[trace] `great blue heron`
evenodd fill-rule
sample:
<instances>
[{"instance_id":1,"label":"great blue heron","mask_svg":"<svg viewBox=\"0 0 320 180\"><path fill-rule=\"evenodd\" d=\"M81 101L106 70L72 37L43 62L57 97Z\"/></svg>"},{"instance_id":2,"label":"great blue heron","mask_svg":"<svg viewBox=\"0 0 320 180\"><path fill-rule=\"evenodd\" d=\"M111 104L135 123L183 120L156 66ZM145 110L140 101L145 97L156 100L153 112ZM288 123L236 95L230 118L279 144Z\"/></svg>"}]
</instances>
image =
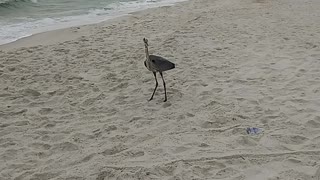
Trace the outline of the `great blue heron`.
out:
<instances>
[{"instance_id":1,"label":"great blue heron","mask_svg":"<svg viewBox=\"0 0 320 180\"><path fill-rule=\"evenodd\" d=\"M145 45L146 61L145 59L144 64L148 70L153 72L155 79L156 83L155 88L151 97L148 101L152 100L156 90L158 86L158 80L157 82L156 72L159 72L163 81L164 90L165 94L165 98L164 102L166 102L167 101L166 86L163 76L163 73L161 72L176 68L175 67L175 64L162 57L154 55L149 55L148 48L148 41L145 37L143 40Z\"/></svg>"}]
</instances>

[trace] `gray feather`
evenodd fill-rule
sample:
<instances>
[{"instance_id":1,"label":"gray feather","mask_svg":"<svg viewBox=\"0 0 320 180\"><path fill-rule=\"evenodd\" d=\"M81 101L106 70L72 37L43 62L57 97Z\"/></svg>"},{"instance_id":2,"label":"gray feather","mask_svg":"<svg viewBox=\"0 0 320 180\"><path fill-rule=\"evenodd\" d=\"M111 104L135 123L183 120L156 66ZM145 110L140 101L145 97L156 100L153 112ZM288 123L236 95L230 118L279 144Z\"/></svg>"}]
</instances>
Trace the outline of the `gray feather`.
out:
<instances>
[{"instance_id":1,"label":"gray feather","mask_svg":"<svg viewBox=\"0 0 320 180\"><path fill-rule=\"evenodd\" d=\"M150 55L149 57L150 59L150 63L151 67L158 71L162 72L165 71L175 68L175 64L164 58L159 56L154 55Z\"/></svg>"}]
</instances>

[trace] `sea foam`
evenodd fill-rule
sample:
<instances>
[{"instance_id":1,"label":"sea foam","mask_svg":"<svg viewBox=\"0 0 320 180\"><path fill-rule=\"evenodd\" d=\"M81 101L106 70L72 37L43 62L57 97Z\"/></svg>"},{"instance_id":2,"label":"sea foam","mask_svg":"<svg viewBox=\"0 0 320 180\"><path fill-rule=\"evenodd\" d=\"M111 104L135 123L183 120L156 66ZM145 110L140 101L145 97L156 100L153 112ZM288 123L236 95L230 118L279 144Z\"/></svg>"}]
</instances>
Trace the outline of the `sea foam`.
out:
<instances>
[{"instance_id":1,"label":"sea foam","mask_svg":"<svg viewBox=\"0 0 320 180\"><path fill-rule=\"evenodd\" d=\"M117 17L125 15L132 12L138 11L149 8L168 5L172 5L177 2L186 1L184 0L145 0L141 1L137 1L121 2L114 2L103 7L95 8L89 8L81 14L64 16L40 17L16 17L12 20L8 19L0 18L0 44L10 43L24 37L30 36L30 35L47 31L65 28L81 25L98 23L104 21ZM38 3L38 0L30 0L34 3Z\"/></svg>"}]
</instances>

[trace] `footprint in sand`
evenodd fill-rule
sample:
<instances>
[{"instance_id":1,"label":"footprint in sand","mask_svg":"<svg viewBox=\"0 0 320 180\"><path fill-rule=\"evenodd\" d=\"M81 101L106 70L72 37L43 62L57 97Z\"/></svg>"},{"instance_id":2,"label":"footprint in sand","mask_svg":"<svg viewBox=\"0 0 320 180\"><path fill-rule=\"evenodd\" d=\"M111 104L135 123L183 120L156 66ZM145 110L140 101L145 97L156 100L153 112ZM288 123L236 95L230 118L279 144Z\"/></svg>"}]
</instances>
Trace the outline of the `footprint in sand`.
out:
<instances>
[{"instance_id":1,"label":"footprint in sand","mask_svg":"<svg viewBox=\"0 0 320 180\"><path fill-rule=\"evenodd\" d=\"M124 153L125 157L126 156L132 157L130 158L135 158L140 157L145 155L145 152L144 151L136 150L131 150Z\"/></svg>"},{"instance_id":2,"label":"footprint in sand","mask_svg":"<svg viewBox=\"0 0 320 180\"><path fill-rule=\"evenodd\" d=\"M31 178L33 180L41 180L48 179L52 179L60 175L62 172L55 172L57 173L49 172L45 172L43 173L38 173L34 174Z\"/></svg>"},{"instance_id":3,"label":"footprint in sand","mask_svg":"<svg viewBox=\"0 0 320 180\"><path fill-rule=\"evenodd\" d=\"M155 167L154 172L153 170L154 174L156 174L158 176L162 177L167 176L171 176L173 175L175 170L177 169L177 165L173 164L168 164L170 165L166 165L163 167Z\"/></svg>"},{"instance_id":4,"label":"footprint in sand","mask_svg":"<svg viewBox=\"0 0 320 180\"><path fill-rule=\"evenodd\" d=\"M15 143L16 140L12 138L1 138L0 141L0 147L3 148L8 148L8 147L17 145L16 141Z\"/></svg>"},{"instance_id":5,"label":"footprint in sand","mask_svg":"<svg viewBox=\"0 0 320 180\"><path fill-rule=\"evenodd\" d=\"M17 121L12 124L15 126L26 126L30 124L30 122L28 121Z\"/></svg>"},{"instance_id":6,"label":"footprint in sand","mask_svg":"<svg viewBox=\"0 0 320 180\"><path fill-rule=\"evenodd\" d=\"M16 67L14 66L8 66L7 69L11 72L15 71L16 69Z\"/></svg>"},{"instance_id":7,"label":"footprint in sand","mask_svg":"<svg viewBox=\"0 0 320 180\"><path fill-rule=\"evenodd\" d=\"M306 124L306 126L313 128L320 128L320 116L317 116L313 119L315 120L309 120Z\"/></svg>"},{"instance_id":8,"label":"footprint in sand","mask_svg":"<svg viewBox=\"0 0 320 180\"><path fill-rule=\"evenodd\" d=\"M179 154L186 151L190 149L191 148L183 147L185 146L182 146L178 147L171 151L175 154Z\"/></svg>"},{"instance_id":9,"label":"footprint in sand","mask_svg":"<svg viewBox=\"0 0 320 180\"><path fill-rule=\"evenodd\" d=\"M0 159L4 161L8 160L12 160L12 157L18 157L19 151L15 149L7 149L7 150L0 154Z\"/></svg>"},{"instance_id":10,"label":"footprint in sand","mask_svg":"<svg viewBox=\"0 0 320 180\"><path fill-rule=\"evenodd\" d=\"M228 167L226 168L221 170L217 172L215 178L218 179L228 178L229 177L234 176L234 175L239 173L240 172L235 169L230 167Z\"/></svg>"},{"instance_id":11,"label":"footprint in sand","mask_svg":"<svg viewBox=\"0 0 320 180\"><path fill-rule=\"evenodd\" d=\"M254 138L246 136L241 136L237 138L237 144L239 144L239 145L247 147L252 146L257 146L258 142L257 142L258 140Z\"/></svg>"},{"instance_id":12,"label":"footprint in sand","mask_svg":"<svg viewBox=\"0 0 320 180\"><path fill-rule=\"evenodd\" d=\"M206 161L205 160L204 165L210 166L212 169L221 169L226 168L226 165L224 163L216 161L208 160L210 161Z\"/></svg>"},{"instance_id":13,"label":"footprint in sand","mask_svg":"<svg viewBox=\"0 0 320 180\"><path fill-rule=\"evenodd\" d=\"M35 150L49 150L51 147L51 145L44 143L33 143L28 146L32 148Z\"/></svg>"},{"instance_id":14,"label":"footprint in sand","mask_svg":"<svg viewBox=\"0 0 320 180\"><path fill-rule=\"evenodd\" d=\"M311 147L313 149L319 149L320 147L320 136L318 136L316 137L311 139L310 142L312 142L307 145L307 146Z\"/></svg>"},{"instance_id":15,"label":"footprint in sand","mask_svg":"<svg viewBox=\"0 0 320 180\"><path fill-rule=\"evenodd\" d=\"M131 118L131 120L129 122L129 123L138 121L139 120L144 118L141 117L135 117Z\"/></svg>"},{"instance_id":16,"label":"footprint in sand","mask_svg":"<svg viewBox=\"0 0 320 180\"><path fill-rule=\"evenodd\" d=\"M107 149L101 153L102 155L107 156L114 155L119 153L127 149L127 147L123 145L119 144L121 145L114 146L113 148L109 149Z\"/></svg>"},{"instance_id":17,"label":"footprint in sand","mask_svg":"<svg viewBox=\"0 0 320 180\"><path fill-rule=\"evenodd\" d=\"M89 161L94 158L97 154L96 153L92 153L92 154L86 156L82 159L78 160L78 159L74 162L71 164L74 165L85 163Z\"/></svg>"},{"instance_id":18,"label":"footprint in sand","mask_svg":"<svg viewBox=\"0 0 320 180\"><path fill-rule=\"evenodd\" d=\"M223 128L227 126L225 125L229 122L225 120L227 119L223 117L215 117L215 121L206 121L202 123L201 128L206 128L204 129L211 128Z\"/></svg>"},{"instance_id":19,"label":"footprint in sand","mask_svg":"<svg viewBox=\"0 0 320 180\"><path fill-rule=\"evenodd\" d=\"M82 159L81 163L87 162L91 160L96 154L97 153L92 153L94 154L91 154Z\"/></svg>"},{"instance_id":20,"label":"footprint in sand","mask_svg":"<svg viewBox=\"0 0 320 180\"><path fill-rule=\"evenodd\" d=\"M201 100L205 100L212 97L213 96L218 94L222 92L224 90L220 88L214 88L212 89L206 90L201 92L199 95L199 97Z\"/></svg>"},{"instance_id":21,"label":"footprint in sand","mask_svg":"<svg viewBox=\"0 0 320 180\"><path fill-rule=\"evenodd\" d=\"M25 96L34 97L32 98L38 97L42 94L41 93L35 90L31 89L25 89L21 91L20 90L21 94L23 94Z\"/></svg>"},{"instance_id":22,"label":"footprint in sand","mask_svg":"<svg viewBox=\"0 0 320 180\"><path fill-rule=\"evenodd\" d=\"M47 115L53 111L53 109L51 108L42 108L38 111L39 113L39 114L43 115Z\"/></svg>"},{"instance_id":23,"label":"footprint in sand","mask_svg":"<svg viewBox=\"0 0 320 180\"><path fill-rule=\"evenodd\" d=\"M52 146L52 150L55 151L65 152L70 151L75 151L79 149L80 148L76 145L72 143L68 142L62 142L64 143L59 143Z\"/></svg>"},{"instance_id":24,"label":"footprint in sand","mask_svg":"<svg viewBox=\"0 0 320 180\"><path fill-rule=\"evenodd\" d=\"M118 129L116 125L107 125L104 130L108 133L109 133ZM134 119L133 121L135 121ZM131 121L130 120L130 122L131 122Z\"/></svg>"},{"instance_id":25,"label":"footprint in sand","mask_svg":"<svg viewBox=\"0 0 320 180\"><path fill-rule=\"evenodd\" d=\"M81 133L76 133L71 136L71 137L74 142L78 143L82 143L82 142L87 140L91 138L92 138L92 136L87 134ZM98 131L100 132L100 128Z\"/></svg>"},{"instance_id":26,"label":"footprint in sand","mask_svg":"<svg viewBox=\"0 0 320 180\"><path fill-rule=\"evenodd\" d=\"M162 107L165 108L169 107L173 104L169 103L171 102L167 102L163 104Z\"/></svg>"},{"instance_id":27,"label":"footprint in sand","mask_svg":"<svg viewBox=\"0 0 320 180\"><path fill-rule=\"evenodd\" d=\"M300 135L292 135L278 134L275 134L271 135L271 138L283 144L283 143L286 144L299 145L304 143L308 140L309 140L308 138Z\"/></svg>"},{"instance_id":28,"label":"footprint in sand","mask_svg":"<svg viewBox=\"0 0 320 180\"><path fill-rule=\"evenodd\" d=\"M100 172L97 176L96 180L103 180L116 177L118 174L119 176L119 172L117 172L117 170L112 169L108 169L108 170Z\"/></svg>"}]
</instances>

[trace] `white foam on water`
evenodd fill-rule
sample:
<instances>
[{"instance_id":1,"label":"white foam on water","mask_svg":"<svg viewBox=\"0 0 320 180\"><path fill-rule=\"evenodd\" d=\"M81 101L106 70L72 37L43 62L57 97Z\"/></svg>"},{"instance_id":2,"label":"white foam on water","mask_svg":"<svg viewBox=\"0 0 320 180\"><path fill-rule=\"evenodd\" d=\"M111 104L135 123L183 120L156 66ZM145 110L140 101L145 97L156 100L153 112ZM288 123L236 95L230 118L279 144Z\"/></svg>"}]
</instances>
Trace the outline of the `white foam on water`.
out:
<instances>
[{"instance_id":1,"label":"white foam on water","mask_svg":"<svg viewBox=\"0 0 320 180\"><path fill-rule=\"evenodd\" d=\"M97 23L121 16L126 15L133 12L143 10L149 8L164 6L173 5L178 2L187 1L185 0L142 0L144 1L121 2L111 4L106 7L99 9L92 9L88 11L88 13L82 15L62 17L49 18L45 18L38 20L33 19L29 18L25 18L22 22L14 23L10 23L0 22L0 44L4 44L12 42L17 40L21 38L27 37L39 33L59 29L82 25L88 24L92 24ZM33 2L37 2L37 0L33 0Z\"/></svg>"}]
</instances>

